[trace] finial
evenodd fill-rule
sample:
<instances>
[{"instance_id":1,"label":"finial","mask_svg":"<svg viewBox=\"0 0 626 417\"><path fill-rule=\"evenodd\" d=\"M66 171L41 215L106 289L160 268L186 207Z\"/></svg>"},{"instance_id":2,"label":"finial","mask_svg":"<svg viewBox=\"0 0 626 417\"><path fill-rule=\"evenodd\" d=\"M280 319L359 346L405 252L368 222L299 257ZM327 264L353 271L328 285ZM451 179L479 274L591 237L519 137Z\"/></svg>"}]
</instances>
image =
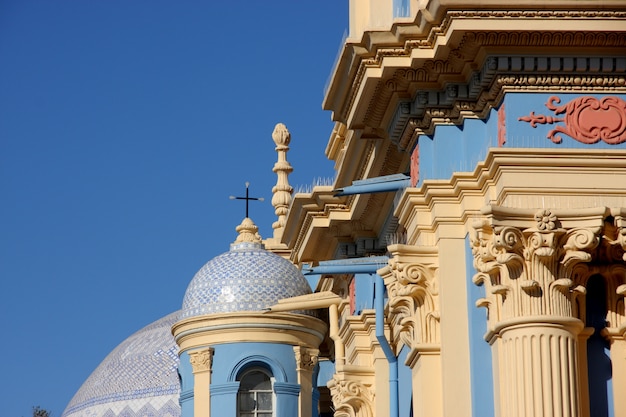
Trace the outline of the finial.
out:
<instances>
[{"instance_id":1,"label":"finial","mask_svg":"<svg viewBox=\"0 0 626 417\"><path fill-rule=\"evenodd\" d=\"M236 230L239 234L234 244L243 243L256 243L261 244L262 242L261 236L258 233L258 228L254 222L250 218L246 217L239 226L236 227Z\"/></svg>"},{"instance_id":2,"label":"finial","mask_svg":"<svg viewBox=\"0 0 626 417\"><path fill-rule=\"evenodd\" d=\"M245 197L238 197L232 196L228 197L232 200L236 199L245 200L246 200L245 210L245 217L248 218L249 216L249 201L252 200L260 201L264 201L264 198L260 197L261 198L249 197L249 187L250 183L246 182L245 184L246 188L246 193Z\"/></svg>"},{"instance_id":3,"label":"finial","mask_svg":"<svg viewBox=\"0 0 626 417\"><path fill-rule=\"evenodd\" d=\"M272 136L273 140L276 145L275 149L278 154L278 160L274 165L273 170L277 175L277 183L272 189L273 195L272 200L272 204L275 209L275 213L279 218L272 226L274 230L274 238L280 239L284 227L286 222L286 218L292 198L293 189L288 182L288 175L294 170L286 159L286 154L289 149L289 145L291 138L290 133L284 124L278 123L275 127Z\"/></svg>"}]
</instances>

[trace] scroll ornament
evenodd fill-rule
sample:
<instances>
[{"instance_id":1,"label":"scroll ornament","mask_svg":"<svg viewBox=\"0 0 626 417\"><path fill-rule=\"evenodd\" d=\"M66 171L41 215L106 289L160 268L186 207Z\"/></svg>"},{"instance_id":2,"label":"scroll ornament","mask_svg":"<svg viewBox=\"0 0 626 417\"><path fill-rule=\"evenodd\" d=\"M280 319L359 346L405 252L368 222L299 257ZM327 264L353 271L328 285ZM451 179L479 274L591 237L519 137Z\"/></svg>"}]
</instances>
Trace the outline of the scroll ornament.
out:
<instances>
[{"instance_id":1,"label":"scroll ornament","mask_svg":"<svg viewBox=\"0 0 626 417\"><path fill-rule=\"evenodd\" d=\"M374 401L374 395L371 389L360 381L346 380L339 380L336 375L329 383L329 387L331 390L332 399L335 410L334 417L374 417L373 407Z\"/></svg>"},{"instance_id":2,"label":"scroll ornament","mask_svg":"<svg viewBox=\"0 0 626 417\"><path fill-rule=\"evenodd\" d=\"M561 143L563 139L559 133L563 133L584 144L593 144L601 141L613 145L622 143L626 141L626 102L618 97L610 96L599 99L589 96L579 97L564 105L559 106L561 99L556 96L551 96L545 104L548 109L553 111L555 115L564 115L564 117L557 117L549 115L537 114L533 111L527 116L519 117L518 120L530 123L531 127L536 128L538 124L552 124L563 122L566 126L557 126L548 133L547 137L554 143Z\"/></svg>"}]
</instances>

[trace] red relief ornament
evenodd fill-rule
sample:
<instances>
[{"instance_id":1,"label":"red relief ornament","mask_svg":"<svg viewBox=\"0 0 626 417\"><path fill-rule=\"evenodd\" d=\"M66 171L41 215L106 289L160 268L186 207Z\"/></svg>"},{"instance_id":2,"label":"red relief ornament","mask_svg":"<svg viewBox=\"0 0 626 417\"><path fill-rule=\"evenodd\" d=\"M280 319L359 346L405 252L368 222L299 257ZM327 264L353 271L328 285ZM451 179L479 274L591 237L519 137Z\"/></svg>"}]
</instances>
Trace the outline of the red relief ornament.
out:
<instances>
[{"instance_id":1,"label":"red relief ornament","mask_svg":"<svg viewBox=\"0 0 626 417\"><path fill-rule=\"evenodd\" d=\"M537 124L551 124L564 121L565 126L557 126L548 133L547 137L554 143L562 143L562 137L557 133L563 133L584 144L592 144L602 141L609 144L618 144L626 141L626 102L618 97L610 96L599 99L587 96L577 98L562 106L557 106L561 101L559 97L553 96L547 100L546 107L553 111L555 115L565 115L562 118L542 115L537 115L532 111L529 116L519 117L519 121L529 122L534 129Z\"/></svg>"},{"instance_id":2,"label":"red relief ornament","mask_svg":"<svg viewBox=\"0 0 626 417\"><path fill-rule=\"evenodd\" d=\"M410 169L411 187L416 187L419 180L419 144L416 145L411 155L410 164Z\"/></svg>"}]
</instances>

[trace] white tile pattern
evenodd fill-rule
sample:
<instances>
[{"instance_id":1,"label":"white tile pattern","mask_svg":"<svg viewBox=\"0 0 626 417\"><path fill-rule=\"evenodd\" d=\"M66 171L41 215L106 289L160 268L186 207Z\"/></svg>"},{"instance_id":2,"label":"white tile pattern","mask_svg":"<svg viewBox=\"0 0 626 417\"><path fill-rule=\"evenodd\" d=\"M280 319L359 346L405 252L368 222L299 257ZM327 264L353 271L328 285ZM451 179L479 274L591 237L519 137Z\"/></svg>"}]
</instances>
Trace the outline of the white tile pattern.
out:
<instances>
[{"instance_id":1,"label":"white tile pattern","mask_svg":"<svg viewBox=\"0 0 626 417\"><path fill-rule=\"evenodd\" d=\"M180 390L177 368L179 363L178 348L171 333L171 327L178 318L181 312L175 312L143 328L126 339L111 352L86 380L70 402L61 417L116 417L121 415L130 417L149 415L155 417L180 417L180 408L178 401Z\"/></svg>"},{"instance_id":2,"label":"white tile pattern","mask_svg":"<svg viewBox=\"0 0 626 417\"><path fill-rule=\"evenodd\" d=\"M183 302L181 319L206 314L248 311L260 311L274 304L280 299L307 294L311 292L309 285L299 270L289 261L264 249L261 244L246 242L231 245L231 250L216 257L204 265L196 274L188 286Z\"/></svg>"}]
</instances>

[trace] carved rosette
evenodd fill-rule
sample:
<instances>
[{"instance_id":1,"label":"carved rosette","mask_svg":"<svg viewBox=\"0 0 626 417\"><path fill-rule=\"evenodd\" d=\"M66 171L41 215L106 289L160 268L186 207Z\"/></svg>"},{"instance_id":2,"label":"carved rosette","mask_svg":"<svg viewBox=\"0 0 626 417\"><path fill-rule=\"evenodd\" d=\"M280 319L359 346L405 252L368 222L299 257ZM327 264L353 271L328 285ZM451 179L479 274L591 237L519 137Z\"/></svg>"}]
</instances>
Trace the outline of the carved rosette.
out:
<instances>
[{"instance_id":1,"label":"carved rosette","mask_svg":"<svg viewBox=\"0 0 626 417\"><path fill-rule=\"evenodd\" d=\"M374 417L374 394L371 387L360 381L348 380L341 380L336 376L328 383L331 393L333 404L335 408L334 417Z\"/></svg>"},{"instance_id":2,"label":"carved rosette","mask_svg":"<svg viewBox=\"0 0 626 417\"><path fill-rule=\"evenodd\" d=\"M298 346L294 346L294 352L297 366L297 370L303 370L311 372L313 371L318 362L319 349L311 349L303 347Z\"/></svg>"},{"instance_id":3,"label":"carved rosette","mask_svg":"<svg viewBox=\"0 0 626 417\"><path fill-rule=\"evenodd\" d=\"M213 348L208 348L206 349L198 350L189 352L189 356L192 367L192 371L195 375L197 373L210 371L212 367L213 354L214 350Z\"/></svg>"},{"instance_id":4,"label":"carved rosette","mask_svg":"<svg viewBox=\"0 0 626 417\"><path fill-rule=\"evenodd\" d=\"M440 318L438 300L438 292L437 267L431 264L423 264L415 262L403 262L397 256L389 260L388 266L379 271L385 282L388 294L388 314L391 324L393 339L399 342L399 349L403 344L413 349L425 345L436 345L440 343L439 332L439 322Z\"/></svg>"},{"instance_id":5,"label":"carved rosette","mask_svg":"<svg viewBox=\"0 0 626 417\"><path fill-rule=\"evenodd\" d=\"M474 259L474 266L478 272L473 278L474 284L486 286L486 297L477 301L477 305L488 308L489 323L491 330L500 321L528 316L557 316L566 318L575 317L575 299L585 292L584 287L577 285L576 272L592 259L591 252L599 246L601 227L573 228L567 230L560 227L560 222L557 216L549 210L539 210L534 217L535 227L526 228L495 225L488 220L480 221L474 224L475 233L472 239L472 248Z\"/></svg>"}]
</instances>

